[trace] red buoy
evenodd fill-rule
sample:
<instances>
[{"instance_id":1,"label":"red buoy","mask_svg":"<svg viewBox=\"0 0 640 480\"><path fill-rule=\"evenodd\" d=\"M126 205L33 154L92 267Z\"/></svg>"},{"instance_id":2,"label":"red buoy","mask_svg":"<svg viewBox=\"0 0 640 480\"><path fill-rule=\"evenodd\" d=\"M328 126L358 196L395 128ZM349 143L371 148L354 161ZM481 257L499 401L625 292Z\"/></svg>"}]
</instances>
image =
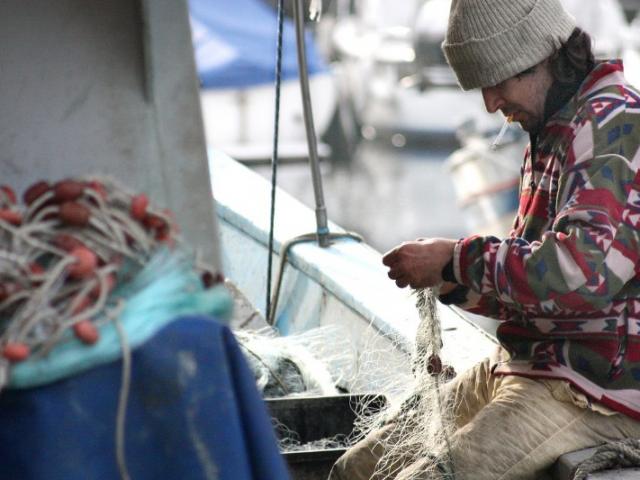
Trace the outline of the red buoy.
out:
<instances>
[{"instance_id":1,"label":"red buoy","mask_svg":"<svg viewBox=\"0 0 640 480\"><path fill-rule=\"evenodd\" d=\"M48 191L49 191L50 187L49 183L45 181L40 181L32 185L24 192L23 196L23 200L25 204L30 205L42 195Z\"/></svg>"},{"instance_id":2,"label":"red buoy","mask_svg":"<svg viewBox=\"0 0 640 480\"><path fill-rule=\"evenodd\" d=\"M0 209L0 219L6 222L15 226L19 226L22 222L22 214L16 211L8 209Z\"/></svg>"},{"instance_id":3,"label":"red buoy","mask_svg":"<svg viewBox=\"0 0 640 480\"><path fill-rule=\"evenodd\" d=\"M65 180L58 182L54 185L53 189L55 196L55 200L60 203L65 202L77 200L84 192L85 186L80 182L75 181L71 180Z\"/></svg>"},{"instance_id":4,"label":"red buoy","mask_svg":"<svg viewBox=\"0 0 640 480\"><path fill-rule=\"evenodd\" d=\"M29 346L23 343L19 342L10 342L5 345L2 351L3 357L11 362L19 362L24 360L29 357L31 352Z\"/></svg>"},{"instance_id":5,"label":"red buoy","mask_svg":"<svg viewBox=\"0 0 640 480\"><path fill-rule=\"evenodd\" d=\"M443 367L442 361L438 355L433 354L429 356L427 366L427 371L431 376L435 376L439 375L442 371Z\"/></svg>"},{"instance_id":6,"label":"red buoy","mask_svg":"<svg viewBox=\"0 0 640 480\"><path fill-rule=\"evenodd\" d=\"M10 187L6 185L0 185L0 191L2 191L6 196L10 203L15 205L17 202L17 197L15 191Z\"/></svg>"},{"instance_id":7,"label":"red buoy","mask_svg":"<svg viewBox=\"0 0 640 480\"><path fill-rule=\"evenodd\" d=\"M69 268L68 272L71 277L79 279L85 278L93 274L97 266L98 261L96 254L84 246L80 246L73 249L69 254L76 258L76 262L68 267Z\"/></svg>"},{"instance_id":8,"label":"red buoy","mask_svg":"<svg viewBox=\"0 0 640 480\"><path fill-rule=\"evenodd\" d=\"M207 289L224 282L225 279L223 274L219 272L215 274L209 271L204 271L201 275L201 279L203 286Z\"/></svg>"},{"instance_id":9,"label":"red buoy","mask_svg":"<svg viewBox=\"0 0 640 480\"><path fill-rule=\"evenodd\" d=\"M146 215L149 202L148 197L144 194L140 194L134 196L131 201L130 211L130 215L136 220L143 221Z\"/></svg>"},{"instance_id":10,"label":"red buoy","mask_svg":"<svg viewBox=\"0 0 640 480\"><path fill-rule=\"evenodd\" d=\"M157 230L163 228L167 226L167 224L163 218L157 215L153 214L147 213L143 219L143 223L146 228L150 230Z\"/></svg>"},{"instance_id":11,"label":"red buoy","mask_svg":"<svg viewBox=\"0 0 640 480\"><path fill-rule=\"evenodd\" d=\"M86 226L89 222L90 216L90 212L88 208L81 204L73 202L64 202L59 209L59 216L60 220L69 225L76 226Z\"/></svg>"},{"instance_id":12,"label":"red buoy","mask_svg":"<svg viewBox=\"0 0 640 480\"><path fill-rule=\"evenodd\" d=\"M84 343L89 345L94 344L98 341L99 337L99 333L97 328L91 321L87 320L81 320L73 325L73 330L75 335L78 339Z\"/></svg>"},{"instance_id":13,"label":"red buoy","mask_svg":"<svg viewBox=\"0 0 640 480\"><path fill-rule=\"evenodd\" d=\"M103 200L106 200L108 195L106 188L101 182L94 180L93 180L86 183L86 186L91 189L95 191Z\"/></svg>"}]
</instances>

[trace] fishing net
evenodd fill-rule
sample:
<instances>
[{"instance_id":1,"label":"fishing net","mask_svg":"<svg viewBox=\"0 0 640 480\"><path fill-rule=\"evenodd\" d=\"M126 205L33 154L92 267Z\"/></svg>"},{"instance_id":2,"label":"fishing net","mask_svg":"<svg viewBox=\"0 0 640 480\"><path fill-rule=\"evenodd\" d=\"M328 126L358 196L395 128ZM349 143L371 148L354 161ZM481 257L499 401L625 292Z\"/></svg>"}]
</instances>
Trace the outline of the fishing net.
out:
<instances>
[{"instance_id":1,"label":"fishing net","mask_svg":"<svg viewBox=\"0 0 640 480\"><path fill-rule=\"evenodd\" d=\"M441 479L443 472L453 472L447 440L454 431L451 405L447 405L443 393L445 385L456 373L440 362L441 334L436 302L436 293L431 290L416 291L416 301L420 319L411 367L407 368L406 357L400 355L397 365L390 360L390 350L398 350L399 342L368 328L368 338L358 338L356 342L347 329L339 325L330 325L310 330L301 334L280 338L274 330L263 330L255 332L235 332L255 373L258 385L265 397L285 397L311 395L332 395L339 392L371 392L377 395L354 396L356 402L349 406L356 415L352 431L348 433L341 432L312 442L303 442L297 433L274 419L274 426L282 451L318 450L349 447L373 432L385 429L388 433L380 438L384 452L376 468L376 479L393 479L406 466L419 462L421 467L414 472L403 471L403 479L422 478L436 471ZM366 390L359 390L358 385L367 385ZM380 395L387 399L382 405Z\"/></svg>"},{"instance_id":2,"label":"fishing net","mask_svg":"<svg viewBox=\"0 0 640 480\"><path fill-rule=\"evenodd\" d=\"M359 429L366 435L384 428L387 433L379 436L382 455L376 466L375 479L394 479L401 470L403 480L431 478L442 478L443 473L453 479L454 469L450 458L448 440L454 431L453 410L452 406L447 404L443 392L444 386L455 374L452 369L443 365L440 360L440 352L442 345L440 323L437 312L436 293L431 289L416 291L416 304L420 317L413 360L413 383L404 392L409 392L402 401L390 404L389 408L372 417L362 417L359 422ZM421 467L413 472L405 467L418 462Z\"/></svg>"},{"instance_id":3,"label":"fishing net","mask_svg":"<svg viewBox=\"0 0 640 480\"><path fill-rule=\"evenodd\" d=\"M313 451L333 449L344 449L353 444L353 437L349 434L338 434L328 437L310 441L304 441L300 439L300 434L275 418L271 418L280 451L288 453L306 451Z\"/></svg>"},{"instance_id":4,"label":"fishing net","mask_svg":"<svg viewBox=\"0 0 640 480\"><path fill-rule=\"evenodd\" d=\"M283 337L275 329L265 328L254 331L235 331L236 337L254 374L258 388L267 400L289 400L285 424L280 419L282 406L272 414L272 421L281 452L287 453L304 451L315 452L331 449L344 449L352 445L362 438L361 425L367 425L371 418L386 406L386 399L398 391L407 389L406 376L401 375L383 359L388 359L389 349L376 343L384 340L387 347L388 340L373 331L371 338L358 345L344 325L331 324ZM367 388L361 391L357 386L362 385L363 377L377 372L376 384L367 381Z\"/></svg>"},{"instance_id":5,"label":"fishing net","mask_svg":"<svg viewBox=\"0 0 640 480\"><path fill-rule=\"evenodd\" d=\"M353 353L348 340L339 327L333 326L317 327L298 334L281 337L276 330L266 327L256 331L235 331L236 337L254 374L258 388L265 398L273 398L289 396L334 395L339 393L338 385L342 380L347 368L353 361Z\"/></svg>"},{"instance_id":6,"label":"fishing net","mask_svg":"<svg viewBox=\"0 0 640 480\"><path fill-rule=\"evenodd\" d=\"M10 382L23 377L14 373L27 370L26 365L53 357L68 358L72 349L79 357L105 345L100 340L106 326L126 317L163 310L170 315L180 311L186 302L197 302L196 298L175 297L179 293L186 295L220 281L192 255L176 247L181 240L171 211L153 208L146 195L131 192L111 178L89 177L59 181L54 184L39 182L26 189L21 205L11 187L0 185L0 390ZM56 379L55 375L40 379L25 379L22 387ZM72 372L63 368L57 375ZM145 291L152 284L152 293Z\"/></svg>"},{"instance_id":7,"label":"fishing net","mask_svg":"<svg viewBox=\"0 0 640 480\"><path fill-rule=\"evenodd\" d=\"M167 323L184 314L211 314L223 304L225 297L210 287L222 281L181 243L176 224L170 211L153 208L146 195L132 193L111 178L90 177L64 180L51 184L42 180L25 190L21 204L10 186L0 185L0 391L6 387L22 388L44 385L122 357L122 378L116 415L116 458L121 478L129 478L125 456L125 422L131 371L131 350L142 344Z\"/></svg>"}]
</instances>

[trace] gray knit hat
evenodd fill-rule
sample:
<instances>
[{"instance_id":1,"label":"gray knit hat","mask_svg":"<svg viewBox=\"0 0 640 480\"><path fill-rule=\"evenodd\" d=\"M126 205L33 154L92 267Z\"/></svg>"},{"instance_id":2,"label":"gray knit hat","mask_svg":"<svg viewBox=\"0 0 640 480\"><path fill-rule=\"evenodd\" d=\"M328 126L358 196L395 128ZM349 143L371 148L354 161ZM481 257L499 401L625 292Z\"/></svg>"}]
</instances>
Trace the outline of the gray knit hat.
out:
<instances>
[{"instance_id":1,"label":"gray knit hat","mask_svg":"<svg viewBox=\"0 0 640 480\"><path fill-rule=\"evenodd\" d=\"M463 90L493 86L539 63L551 55L568 39L576 26L575 21L563 8L559 0L452 0L447 32L442 46L446 59L454 71Z\"/></svg>"}]
</instances>

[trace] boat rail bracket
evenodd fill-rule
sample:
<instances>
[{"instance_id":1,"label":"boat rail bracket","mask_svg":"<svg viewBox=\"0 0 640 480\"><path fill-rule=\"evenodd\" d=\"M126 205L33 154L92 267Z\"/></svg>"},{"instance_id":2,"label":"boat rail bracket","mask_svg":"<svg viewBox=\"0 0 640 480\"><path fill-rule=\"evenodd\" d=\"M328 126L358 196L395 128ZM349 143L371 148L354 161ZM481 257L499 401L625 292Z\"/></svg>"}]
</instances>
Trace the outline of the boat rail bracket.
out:
<instances>
[{"instance_id":1,"label":"boat rail bracket","mask_svg":"<svg viewBox=\"0 0 640 480\"><path fill-rule=\"evenodd\" d=\"M276 279L275 289L270 304L270 308L267 314L267 323L271 326L275 326L275 316L283 277L289 251L293 246L300 243L318 241L319 232L313 232L299 235L283 243L280 250L280 260L278 272ZM362 243L363 239L359 234L352 232L348 232L332 233L328 231L323 234L330 242L341 239L352 239Z\"/></svg>"}]
</instances>

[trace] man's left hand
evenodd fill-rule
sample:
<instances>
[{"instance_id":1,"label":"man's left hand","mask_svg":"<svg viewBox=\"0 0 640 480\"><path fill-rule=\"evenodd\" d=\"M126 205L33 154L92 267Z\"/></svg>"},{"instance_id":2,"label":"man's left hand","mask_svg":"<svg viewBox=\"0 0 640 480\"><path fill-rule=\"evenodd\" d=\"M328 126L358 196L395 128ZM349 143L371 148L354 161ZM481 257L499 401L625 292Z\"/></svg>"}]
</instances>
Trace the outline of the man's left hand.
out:
<instances>
[{"instance_id":1,"label":"man's left hand","mask_svg":"<svg viewBox=\"0 0 640 480\"><path fill-rule=\"evenodd\" d=\"M438 238L428 238L405 242L387 252L383 257L383 264L389 267L388 276L401 288L408 286L415 288L423 288L435 286L443 282L441 274L442 270L452 257L457 240Z\"/></svg>"}]
</instances>

